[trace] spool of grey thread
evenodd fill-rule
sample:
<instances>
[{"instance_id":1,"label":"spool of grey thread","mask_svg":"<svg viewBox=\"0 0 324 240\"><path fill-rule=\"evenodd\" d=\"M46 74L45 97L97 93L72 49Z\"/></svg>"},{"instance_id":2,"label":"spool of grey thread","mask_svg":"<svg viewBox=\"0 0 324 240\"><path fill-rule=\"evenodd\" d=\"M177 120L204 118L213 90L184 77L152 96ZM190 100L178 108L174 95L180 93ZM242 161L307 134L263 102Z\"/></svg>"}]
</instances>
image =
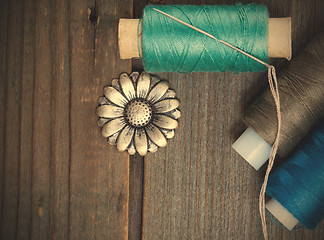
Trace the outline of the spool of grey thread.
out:
<instances>
[{"instance_id":1,"label":"spool of grey thread","mask_svg":"<svg viewBox=\"0 0 324 240\"><path fill-rule=\"evenodd\" d=\"M281 106L282 124L279 147L277 152L279 156L284 157L291 151L324 116L324 31L321 31L305 49L294 59L291 62L287 68L278 74L278 84ZM269 88L249 107L245 114L244 121L248 128L237 140L233 145L234 149L257 170L267 161L270 154L272 144L275 138L277 127L277 119L275 105Z\"/></svg>"}]
</instances>

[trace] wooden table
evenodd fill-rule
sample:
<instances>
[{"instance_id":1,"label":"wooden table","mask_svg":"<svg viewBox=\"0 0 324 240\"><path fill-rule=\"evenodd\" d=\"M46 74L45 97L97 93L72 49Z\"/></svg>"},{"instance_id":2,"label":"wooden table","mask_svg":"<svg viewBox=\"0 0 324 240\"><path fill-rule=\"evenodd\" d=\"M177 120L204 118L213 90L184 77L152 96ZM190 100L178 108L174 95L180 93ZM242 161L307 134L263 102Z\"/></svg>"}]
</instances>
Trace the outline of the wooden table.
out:
<instances>
[{"instance_id":1,"label":"wooden table","mask_svg":"<svg viewBox=\"0 0 324 240\"><path fill-rule=\"evenodd\" d=\"M139 61L125 61L119 59L117 47L117 25L119 18L139 18L147 1L129 0L112 1L108 0L1 0L0 5L0 147L0 204L1 208L0 225L0 238L4 240L19 239L221 239L263 239L257 205L258 194L265 168L255 172L230 146L244 129L241 121L244 111L267 86L265 73L197 73L189 74L165 73L160 76L168 80L180 99L182 115L179 128L167 147L143 159L138 156L130 157L125 153L120 153L100 136L100 131L96 124L97 117L95 113L98 97L102 95L102 88L121 73L141 69ZM323 21L323 0L272 1L258 1L267 5L271 17L292 16L293 55L297 54L314 35ZM313 232L303 228L289 232L268 219L270 239L324 239L324 223L320 224ZM158 4L230 4L236 1L154 1ZM284 65L285 61L279 60L273 62L279 67Z\"/></svg>"}]
</instances>

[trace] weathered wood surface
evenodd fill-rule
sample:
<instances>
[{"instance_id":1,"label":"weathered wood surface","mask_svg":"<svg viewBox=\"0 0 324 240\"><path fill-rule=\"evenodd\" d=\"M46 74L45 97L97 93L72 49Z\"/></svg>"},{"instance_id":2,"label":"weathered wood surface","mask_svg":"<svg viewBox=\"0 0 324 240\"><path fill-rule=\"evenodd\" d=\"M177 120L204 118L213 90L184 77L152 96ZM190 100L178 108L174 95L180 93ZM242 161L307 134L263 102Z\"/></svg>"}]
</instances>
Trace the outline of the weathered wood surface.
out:
<instances>
[{"instance_id":1,"label":"weathered wood surface","mask_svg":"<svg viewBox=\"0 0 324 240\"><path fill-rule=\"evenodd\" d=\"M132 17L132 1L74 0L29 0L0 1L0 76L1 80L0 97L0 141L1 146L0 169L1 215L0 238L5 240L16 239L128 239L128 207L129 155L118 153L114 147L110 147L101 135L96 123L97 118L95 112L98 97L102 95L102 88L123 71L129 72L131 68L131 61L120 61L117 50L117 24L120 17ZM95 25L88 18L89 6L96 9L101 20Z\"/></svg>"},{"instance_id":2,"label":"weathered wood surface","mask_svg":"<svg viewBox=\"0 0 324 240\"><path fill-rule=\"evenodd\" d=\"M103 87L120 74L131 70L131 61L120 61L117 51L117 21L122 17L139 17L146 1L133 1L89 0L2 0L0 4L0 163L0 239L206 239L263 239L257 206L257 200L264 170L256 172L231 149L231 144L244 129L241 119L243 112L266 87L265 73L236 74L230 73L160 74L163 78L168 79L181 101L182 116L179 129L166 148L148 156L143 165L142 158L137 156L130 159L126 154L119 153L102 138L96 123L95 109ZM274 0L258 2L268 5L271 17L293 16L293 49L295 54L311 39L320 23L323 7L320 0L312 1L285 1ZM323 239L324 223L314 231L302 229L292 232L286 231L269 220L270 239ZM164 4L214 4L232 3L236 1L168 1L159 1ZM96 10L100 20L96 23L94 14L88 19L89 6ZM284 61L278 60L275 65L281 66ZM142 192L144 194L142 210Z\"/></svg>"},{"instance_id":3,"label":"weathered wood surface","mask_svg":"<svg viewBox=\"0 0 324 240\"><path fill-rule=\"evenodd\" d=\"M160 75L169 80L181 102L180 107L182 114L180 121L180 127L165 149L161 149L155 154L149 154L145 159L143 215L143 239L262 239L261 223L258 211L258 196L264 173L264 168L257 172L251 167L232 149L231 145L244 129L241 121L244 111L267 86L266 73L205 73L183 74L172 73ZM310 40L319 26L323 7L322 1L255 1L268 5L270 17L281 17L292 16L293 32L293 46L295 55ZM315 239L319 240L324 238L324 226L323 222L315 231L310 231L304 228L290 232L277 225L267 217L270 239ZM169 4L177 3L200 4L217 4L225 1L180 1L165 1ZM285 61L275 61L276 67ZM228 3L235 3L235 1L226 1Z\"/></svg>"}]
</instances>

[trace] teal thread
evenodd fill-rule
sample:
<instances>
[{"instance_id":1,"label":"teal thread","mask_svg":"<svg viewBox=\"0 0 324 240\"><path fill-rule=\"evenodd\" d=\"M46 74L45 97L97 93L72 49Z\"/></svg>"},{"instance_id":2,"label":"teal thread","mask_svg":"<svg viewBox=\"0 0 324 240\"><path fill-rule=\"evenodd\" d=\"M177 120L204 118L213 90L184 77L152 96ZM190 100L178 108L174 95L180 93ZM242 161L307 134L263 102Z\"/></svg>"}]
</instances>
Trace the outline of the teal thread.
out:
<instances>
[{"instance_id":1,"label":"teal thread","mask_svg":"<svg viewBox=\"0 0 324 240\"><path fill-rule=\"evenodd\" d=\"M203 30L213 35L217 38L227 42L256 57L265 62L268 62L268 12L265 6L254 4L245 5L239 4L234 5L204 6L183 5L146 6L144 10L142 21L142 60L144 65L144 69L148 72L223 72L227 71L242 72L266 71L266 67L259 63L219 42L214 40L171 19L153 10L154 7Z\"/></svg>"}]
</instances>

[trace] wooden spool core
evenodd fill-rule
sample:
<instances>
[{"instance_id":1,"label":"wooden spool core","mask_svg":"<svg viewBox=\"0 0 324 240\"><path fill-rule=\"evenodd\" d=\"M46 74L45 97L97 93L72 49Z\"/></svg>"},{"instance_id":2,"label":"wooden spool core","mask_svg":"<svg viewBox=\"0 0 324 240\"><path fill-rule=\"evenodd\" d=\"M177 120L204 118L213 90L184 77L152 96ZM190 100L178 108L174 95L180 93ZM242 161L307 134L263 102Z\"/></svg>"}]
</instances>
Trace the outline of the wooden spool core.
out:
<instances>
[{"instance_id":1,"label":"wooden spool core","mask_svg":"<svg viewBox=\"0 0 324 240\"><path fill-rule=\"evenodd\" d=\"M269 58L285 58L289 60L291 59L291 20L290 16L285 18L269 18L268 45L268 54ZM141 51L141 33L141 24L139 24L139 19L120 19L119 24L118 41L120 58L123 59L139 58L139 51ZM139 38L137 37L139 34Z\"/></svg>"}]
</instances>

